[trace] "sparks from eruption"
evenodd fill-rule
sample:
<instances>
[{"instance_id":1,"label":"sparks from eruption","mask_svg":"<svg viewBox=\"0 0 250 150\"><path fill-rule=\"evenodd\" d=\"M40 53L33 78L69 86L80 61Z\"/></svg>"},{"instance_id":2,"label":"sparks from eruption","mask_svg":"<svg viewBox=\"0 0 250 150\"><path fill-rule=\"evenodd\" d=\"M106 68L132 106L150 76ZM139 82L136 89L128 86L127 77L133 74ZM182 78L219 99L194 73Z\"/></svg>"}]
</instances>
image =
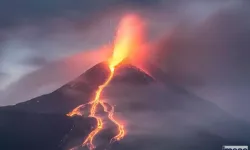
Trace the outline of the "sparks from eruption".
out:
<instances>
[{"instance_id":1,"label":"sparks from eruption","mask_svg":"<svg viewBox=\"0 0 250 150\"><path fill-rule=\"evenodd\" d=\"M103 91L108 85L114 76L116 67L119 67L119 62L120 64L123 60L131 55L132 51L138 48L141 38L142 29L141 22L137 16L133 15L127 15L121 20L116 37L114 45L113 53L112 57L108 60L108 64L110 73L107 80L101 85L98 88L95 95L94 99L88 103L86 103L91 105L91 108L89 117L91 117L95 118L97 122L97 126L96 127L87 137L84 141L83 144L88 146L90 150L92 150L96 147L93 143L93 141L96 135L102 130L104 125L103 122L102 118L96 115L97 110L97 106L100 105L104 108L103 109L108 115L109 120L114 123L117 127L118 131L117 135L112 138L110 142L118 141L122 139L125 135L125 131L124 127L119 121L114 118L114 106L111 106L111 110L108 109L103 100L100 99L101 95ZM82 115L80 109L86 105L87 104L82 104L77 107L67 114L67 116Z\"/></svg>"}]
</instances>

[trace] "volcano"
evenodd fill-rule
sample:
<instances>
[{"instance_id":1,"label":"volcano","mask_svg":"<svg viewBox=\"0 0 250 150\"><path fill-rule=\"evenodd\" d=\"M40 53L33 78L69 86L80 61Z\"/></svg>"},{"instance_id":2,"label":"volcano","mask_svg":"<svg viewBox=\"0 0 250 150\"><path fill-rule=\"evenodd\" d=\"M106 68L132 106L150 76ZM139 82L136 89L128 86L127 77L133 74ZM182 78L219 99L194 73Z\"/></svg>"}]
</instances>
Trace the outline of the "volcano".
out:
<instances>
[{"instance_id":1,"label":"volcano","mask_svg":"<svg viewBox=\"0 0 250 150\"><path fill-rule=\"evenodd\" d=\"M85 137L87 133L91 131L91 127L95 126L96 122L94 118L83 118L78 116L71 118L65 115L80 104L89 102L96 90L105 80L108 74L108 66L105 61L94 66L72 81L53 92L15 105L0 107L0 118L1 122L0 131L0 139L3 141L0 145L0 149L37 149L35 150L44 149L48 150L51 149L55 150L57 149L61 149L60 145L70 132L70 136L75 136L76 138L82 133L81 137ZM125 83L130 85L143 86L147 85L154 81L154 79L135 66L128 64L121 64L116 74L111 82L113 84ZM15 145L10 143L18 143ZM74 129L74 131L70 131Z\"/></svg>"},{"instance_id":2,"label":"volcano","mask_svg":"<svg viewBox=\"0 0 250 150\"><path fill-rule=\"evenodd\" d=\"M117 114L127 121L128 134L123 141L116 143L109 147L103 143L112 137L114 130L112 126L108 126L98 137L97 142L99 145L98 150L103 148L123 150L124 149L146 149L146 147L159 146L155 149L163 150L169 147L173 150L184 149L190 150L194 148L205 149L211 149L218 148L225 144L249 144L249 124L233 117L226 113L215 105L205 100L199 98L179 87L173 84L166 84L153 78L142 70L130 64L125 63L120 65L115 74L108 87L104 92L103 99L110 99L109 103L117 103L116 110ZM1 141L0 145L0 149L9 150L19 149L32 150L56 150L69 149L81 144L81 143L96 125L96 119L85 116L79 116L69 117L65 115L79 105L89 102L96 90L105 80L109 75L108 67L105 61L94 66L72 81L52 93L35 98L28 101L11 106L0 107L0 137ZM158 69L154 69L156 74L162 72Z\"/></svg>"}]
</instances>

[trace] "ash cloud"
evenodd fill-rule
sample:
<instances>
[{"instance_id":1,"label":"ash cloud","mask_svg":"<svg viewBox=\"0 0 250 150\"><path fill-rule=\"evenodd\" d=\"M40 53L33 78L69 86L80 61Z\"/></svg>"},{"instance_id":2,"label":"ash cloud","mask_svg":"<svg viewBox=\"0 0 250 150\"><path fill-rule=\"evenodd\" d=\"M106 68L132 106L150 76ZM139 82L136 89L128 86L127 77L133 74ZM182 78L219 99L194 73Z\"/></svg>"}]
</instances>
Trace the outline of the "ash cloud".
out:
<instances>
[{"instance_id":1,"label":"ash cloud","mask_svg":"<svg viewBox=\"0 0 250 150\"><path fill-rule=\"evenodd\" d=\"M57 89L80 75L85 71L100 61L106 60L108 55L107 50L110 49L101 48L97 50L92 50L88 52L83 52L79 54L69 57L65 60L61 60L50 63L44 66L37 70L27 74L22 77L15 82L9 84L7 88L3 89L0 95L1 101L1 105L8 105L17 103L22 102L41 95L49 93Z\"/></svg>"},{"instance_id":2,"label":"ash cloud","mask_svg":"<svg viewBox=\"0 0 250 150\"><path fill-rule=\"evenodd\" d=\"M239 118L249 121L249 114L247 106L249 103L249 97L245 91L249 90L250 85L249 78L250 72L249 68L250 62L248 58L249 54L250 25L249 18L250 14L249 10L250 6L248 2L244 1L234 2L224 4L214 11L200 18L194 18L199 21L190 23L189 18L186 20L177 21L172 29L165 35L160 40L153 48L156 49L154 57L148 58L165 71L174 82L188 89L201 97L210 101L216 104L231 114Z\"/></svg>"},{"instance_id":3,"label":"ash cloud","mask_svg":"<svg viewBox=\"0 0 250 150\"><path fill-rule=\"evenodd\" d=\"M248 67L249 62L246 57L249 53L248 49L250 45L248 43L249 35L249 21L245 18L248 18L250 14L246 14L246 10L245 10L240 7L233 9L234 8L223 9L210 16L203 22L194 28L190 27L177 26L171 34L171 35L161 41L157 48L160 50L156 53L157 60L163 68L165 67L171 72L177 75L177 76L182 73L194 73L204 77L208 80L213 80L219 84L227 84L228 81L233 80L244 81L242 82L234 82L238 84L249 82L247 77L250 71ZM217 79L213 77L221 77Z\"/></svg>"},{"instance_id":4,"label":"ash cloud","mask_svg":"<svg viewBox=\"0 0 250 150\"><path fill-rule=\"evenodd\" d=\"M31 85L29 83L36 83L38 80L45 81L46 77L38 76L33 78L33 74L39 74L35 72L43 71L49 77L53 71L49 69L53 62L62 59L66 59L70 56L83 52L89 53L92 49L102 48L111 43L119 17L129 10L149 9L150 6L156 5L159 1L143 1L139 0L133 1L122 0L116 1L110 0L106 1L90 0L85 1L79 0L73 2L64 0L54 0L50 1L36 2L25 0L21 2L17 1L7 1L5 0L0 2L0 21L0 72L6 73L8 77L4 82L6 83L0 85L0 96L2 105L13 104L21 101L15 96L14 100L11 96L6 96L6 90L14 92L10 95L23 95L20 97L28 97L25 95L30 95L29 90L20 90L25 88L29 89ZM62 74L56 74L58 75L55 82L60 82L60 85L65 83L69 80L60 80L64 78ZM33 84L32 87L35 87L38 91L38 86ZM75 77L80 74L78 74L71 75ZM32 94L34 97L40 94ZM54 83L43 82L48 84L52 84ZM64 66L62 62L59 66ZM79 72L84 72L84 70L79 70ZM19 90L24 92L20 92L16 93ZM18 90L16 87L22 88ZM51 91L48 89L44 91Z\"/></svg>"},{"instance_id":5,"label":"ash cloud","mask_svg":"<svg viewBox=\"0 0 250 150\"><path fill-rule=\"evenodd\" d=\"M9 28L14 26L18 26L24 23L26 24L31 23L42 23L42 22L52 18L61 17L71 19L86 19L89 21L96 13L100 13L104 11L108 11L112 8L113 10L122 5L126 5L128 6L135 5L139 7L148 6L158 3L157 1L145 0L147 1L137 0L133 0L135 1L129 0L128 1L122 0L115 1L113 0L104 1L94 0L88 0L84 1L78 0L73 1L61 0L43 1L38 3L33 1L25 0L21 2L14 0L10 1L6 0L2 0L0 9L1 11L0 19L2 20L0 26L2 28Z\"/></svg>"},{"instance_id":6,"label":"ash cloud","mask_svg":"<svg viewBox=\"0 0 250 150\"><path fill-rule=\"evenodd\" d=\"M8 75L6 73L2 72L0 72L0 81L2 81L7 78Z\"/></svg>"}]
</instances>

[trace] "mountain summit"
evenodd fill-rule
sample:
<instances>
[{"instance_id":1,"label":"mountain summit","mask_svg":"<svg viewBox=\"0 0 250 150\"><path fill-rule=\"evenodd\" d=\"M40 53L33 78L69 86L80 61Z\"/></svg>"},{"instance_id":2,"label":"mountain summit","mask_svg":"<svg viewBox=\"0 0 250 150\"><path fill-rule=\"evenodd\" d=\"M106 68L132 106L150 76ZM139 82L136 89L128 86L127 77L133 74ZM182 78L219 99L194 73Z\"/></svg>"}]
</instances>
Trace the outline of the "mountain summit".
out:
<instances>
[{"instance_id":1,"label":"mountain summit","mask_svg":"<svg viewBox=\"0 0 250 150\"><path fill-rule=\"evenodd\" d=\"M57 90L49 94L43 95L33 99L11 106L4 107L0 108L0 109L13 109L16 111L20 111L41 113L66 114L80 104L89 102L93 96L93 94L100 85L105 81L108 76L109 72L108 66L106 62L102 62L97 64L91 68L86 71L77 78L70 82L66 84ZM140 86L141 85L145 85L149 84L155 80L140 69L130 64L126 64L122 64L117 68L113 78L111 81L111 84L131 84Z\"/></svg>"}]
</instances>

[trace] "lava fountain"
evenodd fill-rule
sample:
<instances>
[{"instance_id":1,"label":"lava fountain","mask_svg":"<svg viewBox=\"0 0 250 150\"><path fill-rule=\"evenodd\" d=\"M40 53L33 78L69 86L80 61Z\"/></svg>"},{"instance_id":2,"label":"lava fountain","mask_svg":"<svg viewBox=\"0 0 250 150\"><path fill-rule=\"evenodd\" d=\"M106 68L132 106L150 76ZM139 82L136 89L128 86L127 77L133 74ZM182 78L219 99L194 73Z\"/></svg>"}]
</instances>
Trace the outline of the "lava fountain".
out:
<instances>
[{"instance_id":1,"label":"lava fountain","mask_svg":"<svg viewBox=\"0 0 250 150\"><path fill-rule=\"evenodd\" d=\"M88 146L90 150L92 150L96 147L93 142L97 134L102 130L104 126L102 118L96 115L98 105L101 105L103 109L108 115L109 120L113 122L117 127L118 129L118 133L111 140L111 142L118 141L122 139L125 135L125 130L123 124L121 124L118 120L114 118L115 111L114 110L114 106L111 106L111 110L108 110L108 109L103 100L100 99L101 96L103 91L109 84L113 77L115 73L116 68L119 67L119 63L121 63L124 59L129 57L133 54L134 50L138 49L142 41L142 31L143 27L141 21L137 16L133 15L128 15L123 18L122 19L118 27L118 29L115 40L114 45L112 56L107 60L110 72L108 77L106 81L101 85L100 85L95 93L94 99L87 104L91 104L91 108L89 117L94 117L97 121L97 125L95 129L91 132L83 142L83 146ZM77 107L67 114L68 116L81 115L80 108L84 107L85 103Z\"/></svg>"}]
</instances>

